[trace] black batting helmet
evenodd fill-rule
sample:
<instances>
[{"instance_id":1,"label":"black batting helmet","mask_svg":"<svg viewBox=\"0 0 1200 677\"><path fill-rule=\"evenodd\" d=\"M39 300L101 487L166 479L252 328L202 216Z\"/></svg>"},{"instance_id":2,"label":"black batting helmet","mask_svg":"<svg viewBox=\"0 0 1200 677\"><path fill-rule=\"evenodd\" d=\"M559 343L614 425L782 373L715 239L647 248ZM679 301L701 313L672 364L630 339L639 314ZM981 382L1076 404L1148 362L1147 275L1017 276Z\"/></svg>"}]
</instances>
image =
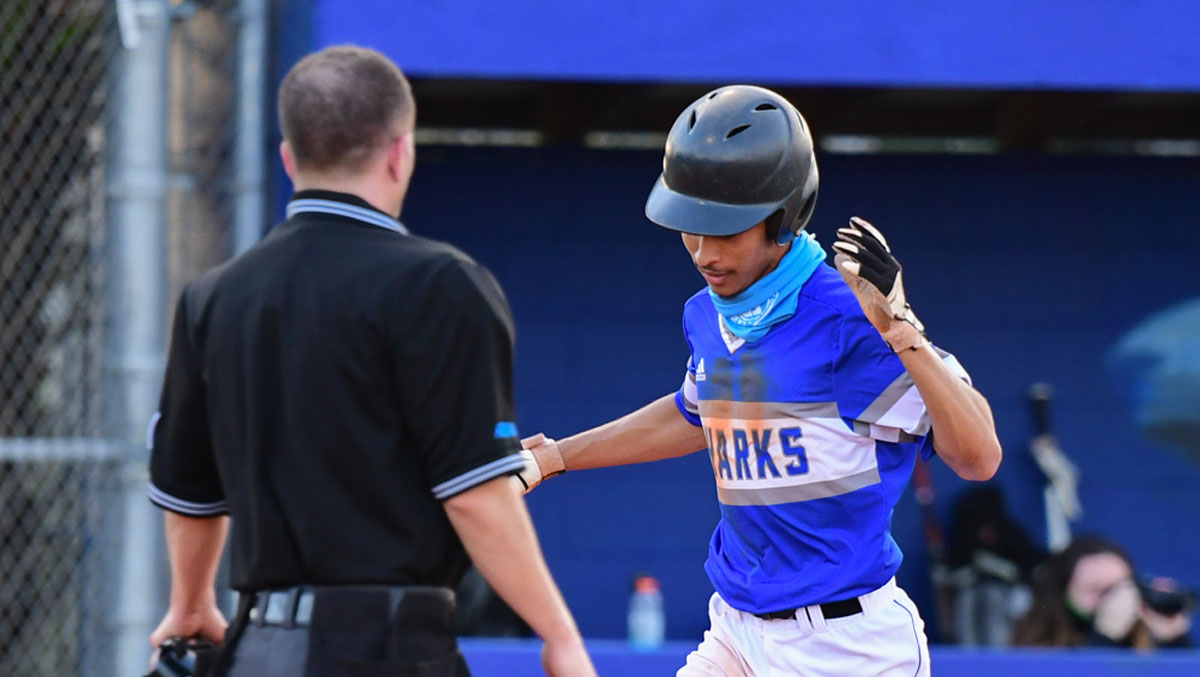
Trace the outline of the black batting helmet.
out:
<instances>
[{"instance_id":1,"label":"black batting helmet","mask_svg":"<svg viewBox=\"0 0 1200 677\"><path fill-rule=\"evenodd\" d=\"M676 120L666 140L662 174L651 191L645 207L646 217L662 227L699 235L733 235L767 220L770 235L781 244L788 242L808 223L815 205L819 179L811 135L802 116L786 99L771 90L749 85L731 85L714 90L690 104Z\"/></svg>"}]
</instances>

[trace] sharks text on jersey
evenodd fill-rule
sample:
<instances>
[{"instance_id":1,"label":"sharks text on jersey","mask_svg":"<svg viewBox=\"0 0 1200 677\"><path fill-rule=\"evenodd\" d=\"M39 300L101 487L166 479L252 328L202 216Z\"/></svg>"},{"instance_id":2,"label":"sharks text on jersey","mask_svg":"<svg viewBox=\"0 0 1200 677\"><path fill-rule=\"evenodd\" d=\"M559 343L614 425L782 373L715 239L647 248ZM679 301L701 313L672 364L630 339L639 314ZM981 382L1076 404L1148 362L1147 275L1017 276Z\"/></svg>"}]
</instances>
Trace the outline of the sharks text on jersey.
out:
<instances>
[{"instance_id":1,"label":"sharks text on jersey","mask_svg":"<svg viewBox=\"0 0 1200 677\"><path fill-rule=\"evenodd\" d=\"M721 502L730 505L765 505L794 502L839 495L879 482L875 441L856 434L837 414L836 404L828 402L799 403L737 402L702 399L698 407Z\"/></svg>"}]
</instances>

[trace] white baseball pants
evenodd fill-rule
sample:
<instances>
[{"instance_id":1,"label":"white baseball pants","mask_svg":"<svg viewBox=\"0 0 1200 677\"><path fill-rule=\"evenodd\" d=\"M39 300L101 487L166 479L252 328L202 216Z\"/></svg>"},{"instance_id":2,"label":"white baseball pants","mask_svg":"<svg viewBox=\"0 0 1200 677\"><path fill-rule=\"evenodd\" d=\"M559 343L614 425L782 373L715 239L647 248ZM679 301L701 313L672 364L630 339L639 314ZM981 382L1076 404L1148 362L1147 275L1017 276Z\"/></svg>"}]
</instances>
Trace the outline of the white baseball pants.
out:
<instances>
[{"instance_id":1,"label":"white baseball pants","mask_svg":"<svg viewBox=\"0 0 1200 677\"><path fill-rule=\"evenodd\" d=\"M710 599L709 612L711 627L696 650L689 654L685 665L677 673L677 677L777 677L802 675L808 677L928 677L930 673L928 646L923 622L913 602L893 579L879 589L858 598L864 612L841 618L825 619L818 604L799 610L793 619L767 621L731 607L715 593Z\"/></svg>"}]
</instances>

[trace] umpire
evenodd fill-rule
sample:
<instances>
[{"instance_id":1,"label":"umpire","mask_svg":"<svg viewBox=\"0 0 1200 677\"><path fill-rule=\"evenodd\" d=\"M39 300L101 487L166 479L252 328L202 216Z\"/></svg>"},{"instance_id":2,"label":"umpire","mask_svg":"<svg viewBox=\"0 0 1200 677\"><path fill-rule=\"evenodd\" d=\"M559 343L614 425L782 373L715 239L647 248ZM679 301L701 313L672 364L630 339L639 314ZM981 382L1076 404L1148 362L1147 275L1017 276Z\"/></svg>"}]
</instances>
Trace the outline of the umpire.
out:
<instances>
[{"instance_id":1,"label":"umpire","mask_svg":"<svg viewBox=\"0 0 1200 677\"><path fill-rule=\"evenodd\" d=\"M197 636L224 643L216 672L233 675L467 675L453 632L454 588L471 558L492 586L544 640L543 664L550 675L594 675L577 629L544 563L531 523L511 476L522 468L512 402L512 319L502 292L488 271L449 245L411 235L397 219L414 166L415 105L404 74L382 54L359 47L333 47L304 58L288 73L279 91L282 160L296 190L284 221L247 253L187 284L177 303L160 410L151 426L150 499L166 511L166 536L172 574L170 608L150 640L155 647L170 636ZM215 602L215 572L232 523L231 585L240 593L237 616L229 630Z\"/></svg>"}]
</instances>

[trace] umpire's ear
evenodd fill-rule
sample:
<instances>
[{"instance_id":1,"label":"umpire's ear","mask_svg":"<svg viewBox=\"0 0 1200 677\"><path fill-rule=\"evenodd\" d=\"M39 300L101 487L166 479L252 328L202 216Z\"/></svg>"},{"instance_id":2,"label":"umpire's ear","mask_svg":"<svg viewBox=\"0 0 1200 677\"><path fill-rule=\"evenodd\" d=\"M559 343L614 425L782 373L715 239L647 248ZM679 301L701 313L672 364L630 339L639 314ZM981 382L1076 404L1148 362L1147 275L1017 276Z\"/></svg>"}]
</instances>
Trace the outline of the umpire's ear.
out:
<instances>
[{"instance_id":1,"label":"umpire's ear","mask_svg":"<svg viewBox=\"0 0 1200 677\"><path fill-rule=\"evenodd\" d=\"M415 146L413 138L413 133L410 131L394 139L388 147L386 162L389 175L393 180L407 182L411 176L413 167L415 163Z\"/></svg>"},{"instance_id":2,"label":"umpire's ear","mask_svg":"<svg viewBox=\"0 0 1200 677\"><path fill-rule=\"evenodd\" d=\"M293 183L295 182L295 162L289 142L285 139L280 144L280 155L286 174Z\"/></svg>"}]
</instances>

